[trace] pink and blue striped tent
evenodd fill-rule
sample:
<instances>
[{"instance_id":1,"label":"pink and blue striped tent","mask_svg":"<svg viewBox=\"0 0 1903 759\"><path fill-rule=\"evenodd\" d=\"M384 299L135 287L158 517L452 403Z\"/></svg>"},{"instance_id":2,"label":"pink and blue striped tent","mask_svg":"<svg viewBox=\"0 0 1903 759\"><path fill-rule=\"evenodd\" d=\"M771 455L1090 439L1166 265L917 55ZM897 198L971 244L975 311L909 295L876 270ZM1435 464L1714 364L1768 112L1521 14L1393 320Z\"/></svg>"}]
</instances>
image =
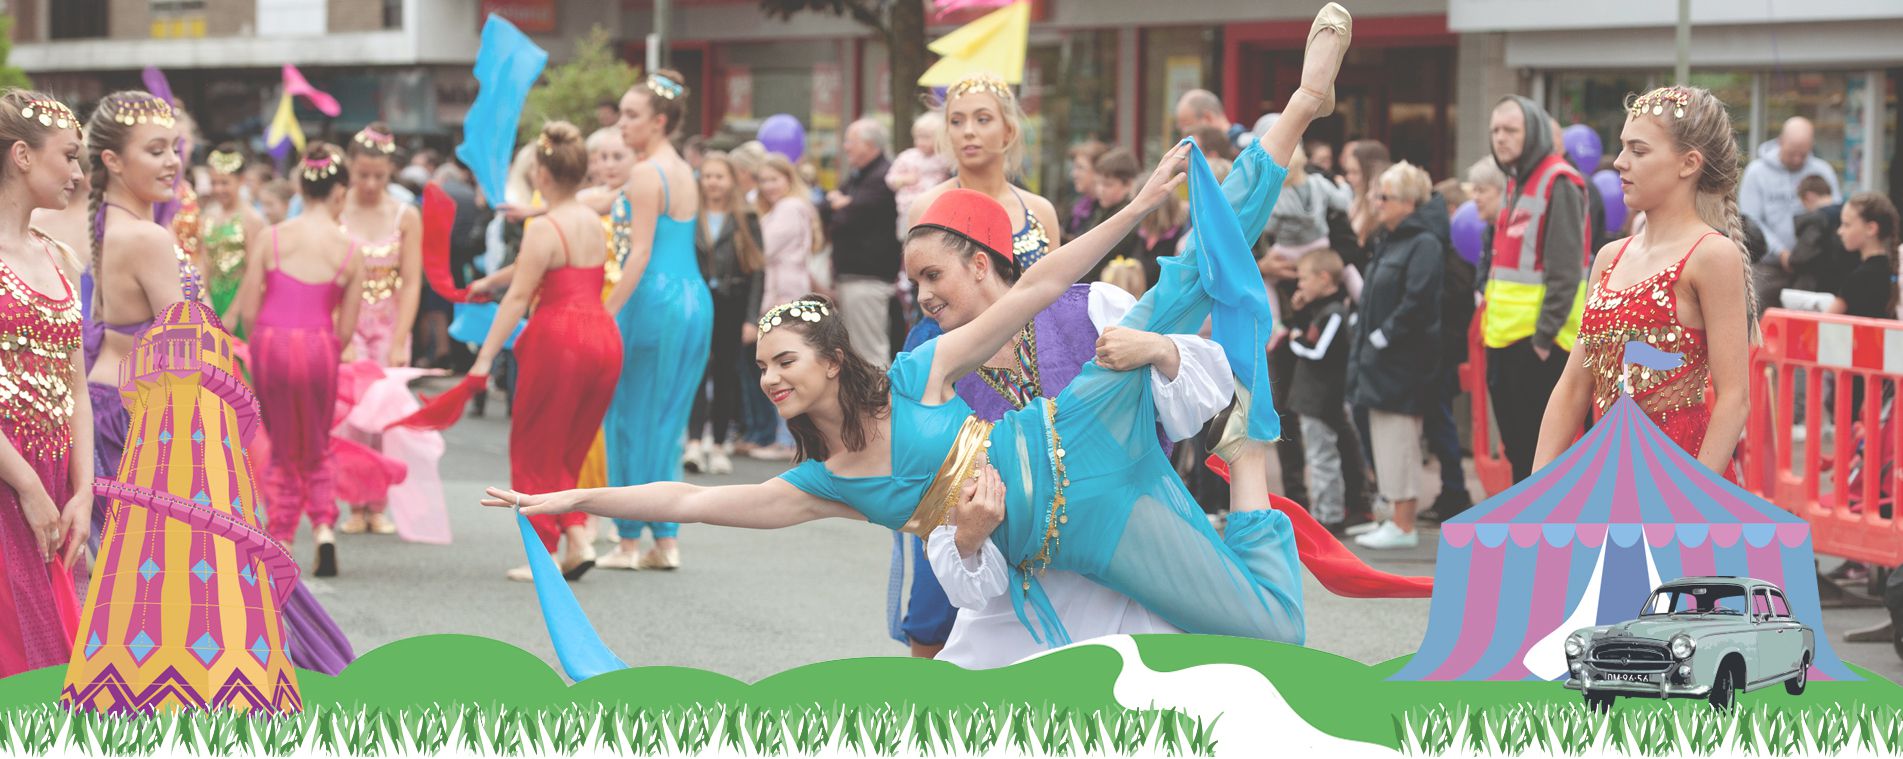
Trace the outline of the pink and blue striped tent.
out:
<instances>
[{"instance_id":1,"label":"pink and blue striped tent","mask_svg":"<svg viewBox=\"0 0 1903 759\"><path fill-rule=\"evenodd\" d=\"M1690 576L1748 576L1780 585L1798 619L1815 629L1816 649L1811 678L1857 680L1833 651L1822 623L1809 524L1715 474L1665 436L1629 396L1623 398L1564 455L1523 482L1442 525L1428 629L1419 650L1393 680L1556 680L1565 677L1564 638L1578 628L1633 620L1652 589L1662 582Z\"/></svg>"}]
</instances>

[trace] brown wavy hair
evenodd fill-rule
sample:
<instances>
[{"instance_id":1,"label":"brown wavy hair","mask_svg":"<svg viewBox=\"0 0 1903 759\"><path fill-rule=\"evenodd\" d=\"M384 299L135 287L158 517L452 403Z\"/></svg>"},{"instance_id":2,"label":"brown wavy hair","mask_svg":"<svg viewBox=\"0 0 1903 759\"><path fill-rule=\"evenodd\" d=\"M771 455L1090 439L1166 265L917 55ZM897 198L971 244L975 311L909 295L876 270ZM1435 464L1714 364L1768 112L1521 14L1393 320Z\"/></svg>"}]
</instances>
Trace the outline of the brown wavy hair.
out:
<instances>
[{"instance_id":1,"label":"brown wavy hair","mask_svg":"<svg viewBox=\"0 0 1903 759\"><path fill-rule=\"evenodd\" d=\"M838 305L823 295L809 293L801 299L822 302L832 314L816 322L788 319L776 329L789 329L801 335L818 355L839 365L838 398L843 413L843 422L840 439L849 451L863 450L869 442L868 429L875 420L889 415L890 402L888 381L884 372L866 361L854 351ZM816 460L825 461L832 455L821 432L808 415L803 414L787 420L787 426L796 443L795 461Z\"/></svg>"}]
</instances>

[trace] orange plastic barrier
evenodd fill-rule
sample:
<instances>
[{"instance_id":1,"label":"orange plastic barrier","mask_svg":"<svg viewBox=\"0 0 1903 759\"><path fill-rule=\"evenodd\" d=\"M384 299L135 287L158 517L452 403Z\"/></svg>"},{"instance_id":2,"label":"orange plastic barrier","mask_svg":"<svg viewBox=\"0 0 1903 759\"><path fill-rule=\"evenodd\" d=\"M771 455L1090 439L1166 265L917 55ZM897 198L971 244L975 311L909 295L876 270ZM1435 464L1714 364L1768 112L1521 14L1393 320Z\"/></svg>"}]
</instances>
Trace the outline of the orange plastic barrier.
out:
<instances>
[{"instance_id":1,"label":"orange plastic barrier","mask_svg":"<svg viewBox=\"0 0 1903 759\"><path fill-rule=\"evenodd\" d=\"M1895 519L1891 508L1897 493L1903 492L1903 471L1896 466L1896 452L1903 447L1903 427L1884 414L1886 399L1903 379L1903 322L1771 309L1762 316L1763 341L1751 355L1750 407L1745 438L1740 447L1746 488L1810 522L1815 552L1887 566L1903 563L1903 524ZM1834 387L1834 409L1827 420L1824 404L1826 383ZM1803 403L1802 437L1797 436L1792 412ZM1858 384L1863 385L1862 404L1853 408L1853 395ZM1800 399L1795 378L1803 377L1804 391Z\"/></svg>"},{"instance_id":2,"label":"orange plastic barrier","mask_svg":"<svg viewBox=\"0 0 1903 759\"><path fill-rule=\"evenodd\" d=\"M1494 427L1491 422L1491 402L1487 379L1487 354L1482 338L1481 325L1486 307L1484 303L1477 308L1468 330L1469 336L1468 361L1460 366L1459 373L1462 387L1469 395L1472 412L1471 443L1476 473L1487 495L1499 494L1513 485L1511 463L1505 458L1503 445L1496 439Z\"/></svg>"}]
</instances>

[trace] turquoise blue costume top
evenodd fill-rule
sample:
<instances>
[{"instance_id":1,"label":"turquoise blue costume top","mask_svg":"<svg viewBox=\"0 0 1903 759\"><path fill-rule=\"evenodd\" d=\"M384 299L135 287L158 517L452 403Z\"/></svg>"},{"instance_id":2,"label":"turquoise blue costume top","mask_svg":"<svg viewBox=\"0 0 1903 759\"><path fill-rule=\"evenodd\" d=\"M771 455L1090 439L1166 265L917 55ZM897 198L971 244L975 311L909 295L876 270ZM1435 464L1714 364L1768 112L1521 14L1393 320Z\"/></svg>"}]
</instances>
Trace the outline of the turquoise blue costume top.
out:
<instances>
[{"instance_id":1,"label":"turquoise blue costume top","mask_svg":"<svg viewBox=\"0 0 1903 759\"><path fill-rule=\"evenodd\" d=\"M982 444L1007 487L1005 519L990 537L1014 568L1012 594L1019 616L1034 638L1053 646L1070 642L1037 581L1037 556L1049 555L1049 568L1076 572L1130 597L1186 632L1252 637L1300 643L1304 638L1300 567L1289 521L1275 509L1233 514L1224 535L1218 536L1156 442L1156 421L1148 369L1114 373L1092 362L1056 397L1003 415ZM1193 151L1190 175L1193 233L1184 255L1163 259L1160 281L1127 315L1121 325L1157 333L1196 333L1207 316L1241 383L1253 390L1249 435L1265 441L1280 437L1277 416L1269 398L1265 347L1273 327L1257 266L1245 240L1260 234L1287 173L1256 146L1249 147L1223 185L1217 186L1200 151ZM952 451L972 410L955 396L941 405L922 402L938 340L934 339L898 357L891 369L891 476L854 478L833 475L821 461L808 460L781 476L802 491L851 506L876 524L897 530L910 520Z\"/></svg>"},{"instance_id":2,"label":"turquoise blue costume top","mask_svg":"<svg viewBox=\"0 0 1903 759\"><path fill-rule=\"evenodd\" d=\"M682 435L686 429L694 391L700 385L710 352L713 308L710 292L699 270L694 243L696 221L670 218L671 198L665 173L661 173L664 203L656 222L649 258L633 294L615 317L624 343L622 374L604 424L608 484L615 487L681 479ZM650 528L656 538L675 536L678 524L616 520L623 539L637 539L643 526ZM626 234L628 206L623 195L613 207L617 238ZM617 254L625 256L628 246L617 240ZM623 260L623 276L636 276Z\"/></svg>"}]
</instances>

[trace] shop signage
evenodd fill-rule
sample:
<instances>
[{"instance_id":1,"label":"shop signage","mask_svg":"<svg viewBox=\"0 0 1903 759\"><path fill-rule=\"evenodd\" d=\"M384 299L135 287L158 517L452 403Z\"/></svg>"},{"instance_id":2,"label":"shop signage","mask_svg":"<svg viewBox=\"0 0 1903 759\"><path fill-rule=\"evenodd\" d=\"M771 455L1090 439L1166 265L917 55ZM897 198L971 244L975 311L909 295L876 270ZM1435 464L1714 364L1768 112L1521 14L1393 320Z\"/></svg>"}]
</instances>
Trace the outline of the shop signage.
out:
<instances>
[{"instance_id":1,"label":"shop signage","mask_svg":"<svg viewBox=\"0 0 1903 759\"><path fill-rule=\"evenodd\" d=\"M557 31L556 0L483 0L481 17L486 19L489 14L496 14L507 20L526 33L551 33Z\"/></svg>"}]
</instances>

